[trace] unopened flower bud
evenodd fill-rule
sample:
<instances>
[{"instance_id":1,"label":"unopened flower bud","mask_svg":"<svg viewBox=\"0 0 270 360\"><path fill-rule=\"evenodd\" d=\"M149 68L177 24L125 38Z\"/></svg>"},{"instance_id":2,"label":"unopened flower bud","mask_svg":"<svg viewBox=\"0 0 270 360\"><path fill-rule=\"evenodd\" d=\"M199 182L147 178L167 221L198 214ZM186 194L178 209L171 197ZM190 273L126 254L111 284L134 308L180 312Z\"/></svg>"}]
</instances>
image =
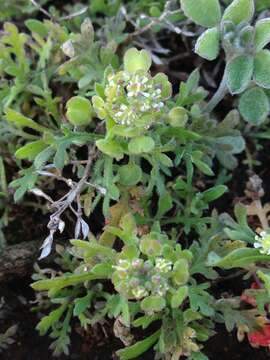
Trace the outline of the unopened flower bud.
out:
<instances>
[{"instance_id":1,"label":"unopened flower bud","mask_svg":"<svg viewBox=\"0 0 270 360\"><path fill-rule=\"evenodd\" d=\"M66 56L71 57L69 58L73 58L75 55L75 50L73 44L71 40L69 40L65 42L62 46L62 50Z\"/></svg>"}]
</instances>

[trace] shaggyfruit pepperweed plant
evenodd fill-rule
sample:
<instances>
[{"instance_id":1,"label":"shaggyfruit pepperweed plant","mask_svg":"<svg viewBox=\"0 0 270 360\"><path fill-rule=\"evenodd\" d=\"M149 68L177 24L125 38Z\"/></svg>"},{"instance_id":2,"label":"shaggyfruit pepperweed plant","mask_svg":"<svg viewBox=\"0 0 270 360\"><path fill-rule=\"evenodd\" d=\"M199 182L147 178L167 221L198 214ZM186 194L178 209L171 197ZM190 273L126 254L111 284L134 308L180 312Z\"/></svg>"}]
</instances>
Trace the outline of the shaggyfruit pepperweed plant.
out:
<instances>
[{"instance_id":1,"label":"shaggyfruit pepperweed plant","mask_svg":"<svg viewBox=\"0 0 270 360\"><path fill-rule=\"evenodd\" d=\"M123 345L111 350L121 360L137 359L149 350L153 359L176 360L180 359L199 360L214 359L207 348L208 340L218 333L221 325L241 342L246 336L252 346L270 349L269 322L270 282L270 233L268 215L267 191L256 171L264 175L265 151L269 137L270 41L270 3L265 0L246 0L92 1L86 4L52 5L47 0L3 4L0 15L4 22L0 40L0 258L6 259L11 243L19 242L9 235L10 228L14 228L14 207L31 210L34 222L47 218L47 228L42 230L42 246L32 276L36 299L31 309L39 316L36 327L41 335L48 335L52 340L50 348L54 356L69 355L73 344L74 327L82 333L106 324L112 336L118 337ZM20 325L12 325L0 333L0 351L11 351ZM226 284L231 278L237 282L240 292ZM0 320L6 316L1 299ZM175 72L172 64L177 60L180 65ZM183 79L178 74L181 67L185 70Z\"/></svg>"}]
</instances>

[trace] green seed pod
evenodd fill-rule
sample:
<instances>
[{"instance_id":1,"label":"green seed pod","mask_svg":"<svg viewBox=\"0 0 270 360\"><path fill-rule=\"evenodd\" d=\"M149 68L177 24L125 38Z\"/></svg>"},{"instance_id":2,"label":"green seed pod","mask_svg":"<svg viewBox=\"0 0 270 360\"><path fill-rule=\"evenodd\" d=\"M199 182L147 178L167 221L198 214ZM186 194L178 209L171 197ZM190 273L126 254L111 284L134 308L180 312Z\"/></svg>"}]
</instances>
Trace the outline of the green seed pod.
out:
<instances>
[{"instance_id":1,"label":"green seed pod","mask_svg":"<svg viewBox=\"0 0 270 360\"><path fill-rule=\"evenodd\" d=\"M178 285L183 285L187 283L189 276L189 268L188 261L185 259L180 259L174 264L173 273L173 278L174 282Z\"/></svg>"},{"instance_id":2,"label":"green seed pod","mask_svg":"<svg viewBox=\"0 0 270 360\"><path fill-rule=\"evenodd\" d=\"M184 127L186 124L188 120L187 110L182 107L175 107L171 109L168 115L169 119L169 123L170 123L172 127Z\"/></svg>"},{"instance_id":3,"label":"green seed pod","mask_svg":"<svg viewBox=\"0 0 270 360\"><path fill-rule=\"evenodd\" d=\"M142 253L148 256L158 256L161 254L162 250L162 246L158 240L156 239L150 238L152 237L148 235L143 237L140 243L140 249Z\"/></svg>"},{"instance_id":4,"label":"green seed pod","mask_svg":"<svg viewBox=\"0 0 270 360\"><path fill-rule=\"evenodd\" d=\"M142 175L142 171L140 167L138 165L134 164L128 164L120 167L118 172L119 176L119 180L122 185L127 186L135 186L141 179Z\"/></svg>"},{"instance_id":5,"label":"green seed pod","mask_svg":"<svg viewBox=\"0 0 270 360\"><path fill-rule=\"evenodd\" d=\"M91 102L87 99L83 97L79 96L75 96L68 100L68 101L66 105L67 110L66 115L69 121L75 126L83 126L90 124L92 120L92 114L93 114Z\"/></svg>"}]
</instances>

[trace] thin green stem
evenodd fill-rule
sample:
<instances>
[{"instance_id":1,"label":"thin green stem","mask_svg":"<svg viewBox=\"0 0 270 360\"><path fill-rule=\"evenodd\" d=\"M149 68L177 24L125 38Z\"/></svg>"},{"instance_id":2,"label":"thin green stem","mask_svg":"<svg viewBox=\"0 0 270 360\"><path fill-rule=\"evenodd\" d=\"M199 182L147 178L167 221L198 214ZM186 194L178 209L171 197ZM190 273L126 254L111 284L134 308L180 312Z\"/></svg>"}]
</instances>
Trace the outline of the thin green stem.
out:
<instances>
[{"instance_id":1,"label":"thin green stem","mask_svg":"<svg viewBox=\"0 0 270 360\"><path fill-rule=\"evenodd\" d=\"M224 71L224 74L221 82L218 89L211 99L207 105L204 110L205 113L211 113L216 106L221 102L228 92L226 75Z\"/></svg>"}]
</instances>

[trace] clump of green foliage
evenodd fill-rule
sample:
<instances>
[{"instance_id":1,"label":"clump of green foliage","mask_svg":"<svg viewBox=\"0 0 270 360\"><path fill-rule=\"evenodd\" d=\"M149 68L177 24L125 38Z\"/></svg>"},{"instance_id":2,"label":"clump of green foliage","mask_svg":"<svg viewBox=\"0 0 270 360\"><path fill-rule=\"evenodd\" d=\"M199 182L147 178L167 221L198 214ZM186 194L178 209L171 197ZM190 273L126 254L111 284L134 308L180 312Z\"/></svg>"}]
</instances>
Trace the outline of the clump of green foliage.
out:
<instances>
[{"instance_id":1,"label":"clump of green foliage","mask_svg":"<svg viewBox=\"0 0 270 360\"><path fill-rule=\"evenodd\" d=\"M269 64L270 54L269 50L264 49L270 39L270 18L259 19L252 27L255 10L254 0L246 1L244 0L234 1L224 10L223 14L218 0L207 2L206 13L203 2L196 4L188 0L181 0L183 10L195 23L208 28L198 39L195 46L195 52L204 58L209 60L213 60L217 58L221 48L225 51L226 65L223 78L218 92L207 107L208 112L223 98L226 92L230 92L232 95L241 94L238 107L241 114L246 121L252 124L257 125L261 124L266 118L269 113L269 102L265 89L269 89L270 85L269 80Z\"/></svg>"},{"instance_id":2,"label":"clump of green foliage","mask_svg":"<svg viewBox=\"0 0 270 360\"><path fill-rule=\"evenodd\" d=\"M53 253L59 232L68 239L64 247L56 245L58 270L43 270L37 266L32 287L38 293L36 311L47 312L36 327L42 335L48 333L53 340L51 347L54 355L69 352L73 318L85 329L108 318L114 323L114 332L126 346L116 353L123 360L136 358L152 347L160 359L206 360L202 345L215 334L217 323L224 323L228 331L243 329L250 332L258 328L258 317L266 317L269 301L270 272L268 264L270 257L269 224L261 203L262 187L253 185L253 212L260 220L260 233L249 225L247 207L240 203L236 204L233 217L214 209L215 202L230 190L227 185L239 163L238 154L246 152L246 162L252 170L255 164L246 144L246 140L260 147L258 138L269 139L268 123L270 76L270 52L265 48L270 41L270 19L259 16L265 5L259 1L256 8L253 0L233 0L225 3L217 0L188 0L159 2L141 1L92 1L89 7L65 7L63 16L57 8L41 9L49 18L42 20L26 19L23 33L13 22L5 22L0 40L0 109L2 116L0 126L0 180L0 248L5 245L3 228L8 225L8 210L12 203L10 192L21 205L34 195L39 209L50 214L48 234L44 235L40 260ZM195 53L207 60L215 60L225 52L224 74L217 92L208 100L208 92L200 84L200 71L196 68L176 91L165 72L150 71L163 60L159 53L166 54L165 48L152 41L157 34L170 31L188 38L192 32L188 27L196 29ZM246 279L262 279L257 308L247 309L242 306L241 298L231 293L227 297L215 293L216 284L228 273L238 273ZM214 110L227 95L236 96L229 111L223 117ZM18 174L8 181L6 169L12 166L18 169ZM65 229L67 222L73 225L74 235L72 240ZM11 19L16 8L15 4L7 9ZM133 331L140 328L141 338L136 340ZM135 21L140 11L146 15ZM98 230L94 224L94 218L99 219ZM141 46L134 47L135 39Z\"/></svg>"}]
</instances>

